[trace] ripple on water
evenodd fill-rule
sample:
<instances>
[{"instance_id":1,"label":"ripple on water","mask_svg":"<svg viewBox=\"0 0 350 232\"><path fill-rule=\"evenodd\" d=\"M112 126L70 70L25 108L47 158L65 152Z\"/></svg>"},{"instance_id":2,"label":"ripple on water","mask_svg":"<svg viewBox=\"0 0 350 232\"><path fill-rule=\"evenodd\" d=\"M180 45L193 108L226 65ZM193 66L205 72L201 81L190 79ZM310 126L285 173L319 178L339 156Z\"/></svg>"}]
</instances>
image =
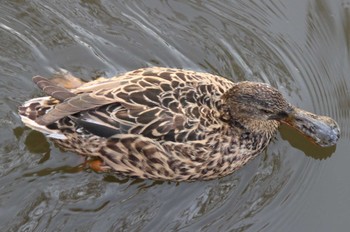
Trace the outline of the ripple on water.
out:
<instances>
[{"instance_id":1,"label":"ripple on water","mask_svg":"<svg viewBox=\"0 0 350 232\"><path fill-rule=\"evenodd\" d=\"M110 76L116 73L140 67L156 65L188 68L219 74L235 81L249 80L269 83L279 89L292 102L299 106L315 112L327 114L339 119L345 135L349 136L348 128L344 128L349 116L349 102L340 96L349 95L349 81L344 78L332 79L343 68L343 76L348 74L340 55L336 62L331 62L341 51L333 46L336 42L334 36L344 32L338 31L325 1L305 2L305 7L292 1L244 1L224 2L184 1L81 1L77 2L57 1L48 3L33 1L23 4L14 1L6 4L0 8L0 41L7 47L0 56L1 69L6 77L0 80L6 88L0 87L8 97L4 105L9 109L15 110L15 105L34 95L40 95L30 80L30 75L51 73L58 68L64 68L91 80L91 74L103 72ZM23 128L12 129L1 131L1 150L0 207L7 209L8 215L0 214L6 230L33 231L37 230L90 231L102 230L185 231L277 231L285 229L285 225L292 225L306 206L304 197L318 178L323 166L321 160L329 157L335 150L318 150L307 143L301 144L297 141L304 139L286 128L282 128L281 133L263 154L235 174L214 181L187 183L173 183L120 179L108 174L100 174L82 170L83 159L79 156L58 150L40 134ZM19 124L19 118L8 117L14 126ZM343 18L349 18L348 7L343 14ZM348 20L344 20L343 28L348 28Z\"/></svg>"}]
</instances>

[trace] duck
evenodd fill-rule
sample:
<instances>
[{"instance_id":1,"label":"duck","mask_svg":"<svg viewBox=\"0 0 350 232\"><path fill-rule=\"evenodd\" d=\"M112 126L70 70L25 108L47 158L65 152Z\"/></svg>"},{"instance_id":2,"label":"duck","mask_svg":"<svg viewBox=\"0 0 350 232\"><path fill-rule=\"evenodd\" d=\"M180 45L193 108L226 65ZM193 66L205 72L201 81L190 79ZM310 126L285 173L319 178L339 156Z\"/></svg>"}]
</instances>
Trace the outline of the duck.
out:
<instances>
[{"instance_id":1,"label":"duck","mask_svg":"<svg viewBox=\"0 0 350 232\"><path fill-rule=\"evenodd\" d=\"M329 117L317 115L298 108L287 101L277 89L265 83L244 81L235 83L224 77L208 73L165 67L148 67L138 69L110 78L102 77L89 82L79 82L70 88L55 81L39 76L33 77L33 82L47 95L26 101L19 108L19 115L26 126L44 134L60 147L87 157L99 159L101 170L115 173L127 177L168 181L184 181L209 180L229 175L242 167L263 152L274 137L281 123L295 128L303 134L311 141L323 147L334 146L340 137L340 130L336 121Z\"/></svg>"}]
</instances>

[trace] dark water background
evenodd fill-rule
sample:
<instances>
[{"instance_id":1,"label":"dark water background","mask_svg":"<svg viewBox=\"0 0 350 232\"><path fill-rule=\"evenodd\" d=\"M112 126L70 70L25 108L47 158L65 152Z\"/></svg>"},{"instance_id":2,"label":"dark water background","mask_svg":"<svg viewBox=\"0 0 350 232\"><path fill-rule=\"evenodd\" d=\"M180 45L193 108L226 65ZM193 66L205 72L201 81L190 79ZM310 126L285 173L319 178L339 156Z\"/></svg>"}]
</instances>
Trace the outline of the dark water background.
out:
<instances>
[{"instance_id":1,"label":"dark water background","mask_svg":"<svg viewBox=\"0 0 350 232\"><path fill-rule=\"evenodd\" d=\"M350 231L350 225L350 129L350 59L350 0L272 0L208 1L140 0L136 1L90 0L73 1L63 0L50 1L2 0L0 8L0 231ZM236 81L249 80L269 83L279 89L290 102L304 109L336 118L342 128L342 137L336 147L324 149L314 146L293 130L282 127L275 140L263 154L239 171L227 177L207 182L175 183L120 179L108 174L100 174L81 168L83 158L72 153L60 151L41 134L25 128L18 117L16 109L21 102L41 94L31 81L31 77L38 74L50 76L61 67L88 81L100 75L110 76L137 68L155 65L190 69L214 73Z\"/></svg>"}]
</instances>

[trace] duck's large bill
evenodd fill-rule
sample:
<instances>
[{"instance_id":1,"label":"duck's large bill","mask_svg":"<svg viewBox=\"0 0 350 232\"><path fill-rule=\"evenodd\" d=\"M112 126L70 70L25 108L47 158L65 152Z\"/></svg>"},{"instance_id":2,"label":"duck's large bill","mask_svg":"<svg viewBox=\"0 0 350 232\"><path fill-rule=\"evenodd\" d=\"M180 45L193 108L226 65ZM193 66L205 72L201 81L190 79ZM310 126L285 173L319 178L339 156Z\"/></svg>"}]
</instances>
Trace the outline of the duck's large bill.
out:
<instances>
[{"instance_id":1,"label":"duck's large bill","mask_svg":"<svg viewBox=\"0 0 350 232\"><path fill-rule=\"evenodd\" d=\"M288 119L281 121L295 128L305 135L313 140L317 144L323 147L327 147L335 145L338 140L340 136L340 130L338 125L333 119L329 117L316 115L309 112L305 111L295 108L293 112L289 115Z\"/></svg>"}]
</instances>

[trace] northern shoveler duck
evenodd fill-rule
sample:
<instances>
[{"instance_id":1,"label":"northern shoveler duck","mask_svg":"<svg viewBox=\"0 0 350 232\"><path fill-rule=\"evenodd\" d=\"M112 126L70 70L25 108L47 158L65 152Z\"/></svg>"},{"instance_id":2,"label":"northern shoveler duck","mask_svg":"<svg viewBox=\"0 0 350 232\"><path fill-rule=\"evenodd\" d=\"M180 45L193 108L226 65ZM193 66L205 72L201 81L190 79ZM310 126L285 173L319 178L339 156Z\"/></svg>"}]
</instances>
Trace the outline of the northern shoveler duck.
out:
<instances>
[{"instance_id":1,"label":"northern shoveler duck","mask_svg":"<svg viewBox=\"0 0 350 232\"><path fill-rule=\"evenodd\" d=\"M316 115L299 109L287 102L279 91L267 84L252 82L242 82L234 83L225 78L211 74L171 68L153 67L134 70L110 79L102 78L84 84L78 83L76 88L70 90L38 75L32 79L47 96L33 99L26 102L19 109L19 113L25 125L45 134L63 148L83 155L101 158L103 169L109 169L119 174L146 179L181 181L192 180L206 180L228 175L241 167L264 150L273 137L281 122L294 127L321 146L333 146L338 140L340 131L336 122L328 117Z\"/></svg>"}]
</instances>

